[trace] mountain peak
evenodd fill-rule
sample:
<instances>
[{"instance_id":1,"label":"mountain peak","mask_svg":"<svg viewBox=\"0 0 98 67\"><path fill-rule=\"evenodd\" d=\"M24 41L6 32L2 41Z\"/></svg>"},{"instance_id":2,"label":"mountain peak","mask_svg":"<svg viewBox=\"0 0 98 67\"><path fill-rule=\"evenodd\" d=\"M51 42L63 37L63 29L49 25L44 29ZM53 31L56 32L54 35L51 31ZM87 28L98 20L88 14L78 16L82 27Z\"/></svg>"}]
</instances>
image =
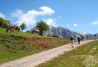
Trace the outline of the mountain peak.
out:
<instances>
[{"instance_id":1,"label":"mountain peak","mask_svg":"<svg viewBox=\"0 0 98 67\"><path fill-rule=\"evenodd\" d=\"M87 33L85 32L80 32L81 35L87 35Z\"/></svg>"}]
</instances>

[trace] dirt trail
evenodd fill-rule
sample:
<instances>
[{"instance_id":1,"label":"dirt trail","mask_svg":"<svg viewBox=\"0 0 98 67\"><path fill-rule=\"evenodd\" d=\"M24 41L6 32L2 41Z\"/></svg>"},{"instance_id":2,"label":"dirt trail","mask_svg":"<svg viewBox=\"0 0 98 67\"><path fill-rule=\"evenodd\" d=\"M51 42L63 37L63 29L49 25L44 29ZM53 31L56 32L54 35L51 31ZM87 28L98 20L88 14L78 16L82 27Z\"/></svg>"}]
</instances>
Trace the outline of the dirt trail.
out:
<instances>
[{"instance_id":1,"label":"dirt trail","mask_svg":"<svg viewBox=\"0 0 98 67\"><path fill-rule=\"evenodd\" d=\"M0 65L0 67L34 67L39 64L43 63L52 59L60 55L65 54L63 53L67 51L71 51L71 50L76 48L77 47L83 45L81 44L85 44L94 40L89 40L87 41L82 41L80 45L77 44L77 46L76 44L74 48L72 48L70 44L69 44L62 46L52 49L44 51L43 52L32 55L18 59L10 62L5 63Z\"/></svg>"}]
</instances>

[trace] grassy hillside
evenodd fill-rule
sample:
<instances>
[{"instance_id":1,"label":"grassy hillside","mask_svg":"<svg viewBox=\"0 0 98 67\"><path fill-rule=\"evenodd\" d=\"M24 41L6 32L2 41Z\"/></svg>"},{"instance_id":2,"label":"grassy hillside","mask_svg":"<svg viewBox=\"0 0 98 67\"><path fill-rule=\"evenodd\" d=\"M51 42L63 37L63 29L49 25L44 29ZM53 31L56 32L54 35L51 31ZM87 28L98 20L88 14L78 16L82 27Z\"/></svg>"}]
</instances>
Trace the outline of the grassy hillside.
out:
<instances>
[{"instance_id":1,"label":"grassy hillside","mask_svg":"<svg viewBox=\"0 0 98 67\"><path fill-rule=\"evenodd\" d=\"M77 48L78 49L75 49L69 52L67 52L63 55L56 58L48 62L37 66L38 67L98 67L98 41L94 41L94 42L89 43ZM92 64L92 61L94 65L95 64L94 66L85 66L85 64L88 65Z\"/></svg>"},{"instance_id":2,"label":"grassy hillside","mask_svg":"<svg viewBox=\"0 0 98 67\"><path fill-rule=\"evenodd\" d=\"M19 32L11 33L8 32L7 34L5 31L5 29L1 29L0 27L0 63L7 61L12 60L25 56L40 52L45 50L53 48L59 46L69 43L69 41L64 39L51 37L36 35L28 33Z\"/></svg>"}]
</instances>

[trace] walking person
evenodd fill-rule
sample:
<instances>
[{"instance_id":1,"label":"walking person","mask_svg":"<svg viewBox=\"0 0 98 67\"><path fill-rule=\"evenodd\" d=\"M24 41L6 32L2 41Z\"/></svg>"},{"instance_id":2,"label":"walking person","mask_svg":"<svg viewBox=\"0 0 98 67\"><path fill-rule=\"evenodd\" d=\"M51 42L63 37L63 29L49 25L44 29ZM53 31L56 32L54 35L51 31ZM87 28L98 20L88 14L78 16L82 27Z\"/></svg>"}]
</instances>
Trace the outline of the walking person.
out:
<instances>
[{"instance_id":1,"label":"walking person","mask_svg":"<svg viewBox=\"0 0 98 67\"><path fill-rule=\"evenodd\" d=\"M80 44L80 37L78 35L77 40L78 40L78 44Z\"/></svg>"},{"instance_id":2,"label":"walking person","mask_svg":"<svg viewBox=\"0 0 98 67\"><path fill-rule=\"evenodd\" d=\"M70 38L72 48L74 48L74 37L72 35Z\"/></svg>"}]
</instances>

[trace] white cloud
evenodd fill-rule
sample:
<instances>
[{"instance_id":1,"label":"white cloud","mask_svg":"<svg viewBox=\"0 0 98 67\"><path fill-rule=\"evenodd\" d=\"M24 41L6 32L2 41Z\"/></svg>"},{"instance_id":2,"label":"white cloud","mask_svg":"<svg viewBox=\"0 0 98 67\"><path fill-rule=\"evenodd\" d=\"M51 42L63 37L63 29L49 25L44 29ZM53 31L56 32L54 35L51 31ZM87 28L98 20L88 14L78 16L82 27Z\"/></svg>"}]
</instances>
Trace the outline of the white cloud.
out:
<instances>
[{"instance_id":1,"label":"white cloud","mask_svg":"<svg viewBox=\"0 0 98 67\"><path fill-rule=\"evenodd\" d=\"M41 8L40 6L40 9L42 13L43 14L50 15L56 12L53 10L53 9L46 6L42 6Z\"/></svg>"},{"instance_id":2,"label":"white cloud","mask_svg":"<svg viewBox=\"0 0 98 67\"><path fill-rule=\"evenodd\" d=\"M12 13L12 17L17 17L15 18L20 19L24 14L21 10L17 9L16 11Z\"/></svg>"},{"instance_id":3,"label":"white cloud","mask_svg":"<svg viewBox=\"0 0 98 67\"><path fill-rule=\"evenodd\" d=\"M90 24L92 25L98 25L98 21L95 21Z\"/></svg>"},{"instance_id":4,"label":"white cloud","mask_svg":"<svg viewBox=\"0 0 98 67\"><path fill-rule=\"evenodd\" d=\"M55 19L49 18L48 19L44 19L44 20L49 26L53 26L56 27Z\"/></svg>"},{"instance_id":5,"label":"white cloud","mask_svg":"<svg viewBox=\"0 0 98 67\"><path fill-rule=\"evenodd\" d=\"M36 17L38 16L47 15L51 15L56 12L51 8L46 6L43 6L38 9L40 10L29 10L26 12L21 11L23 10L19 10L19 9L12 13L12 16L15 18L17 18L17 20L16 24L20 25L21 24L24 22L25 22L27 26L34 25L36 22ZM51 21L53 20L47 20L50 22L47 22L51 24L53 22Z\"/></svg>"},{"instance_id":6,"label":"white cloud","mask_svg":"<svg viewBox=\"0 0 98 67\"><path fill-rule=\"evenodd\" d=\"M77 27L79 25L77 24L73 24L74 27Z\"/></svg>"},{"instance_id":7,"label":"white cloud","mask_svg":"<svg viewBox=\"0 0 98 67\"><path fill-rule=\"evenodd\" d=\"M0 16L1 18L5 18L5 15L4 14L0 12Z\"/></svg>"},{"instance_id":8,"label":"white cloud","mask_svg":"<svg viewBox=\"0 0 98 67\"><path fill-rule=\"evenodd\" d=\"M36 15L32 13L34 13L34 11L28 11L27 13L23 13L23 11L21 10L15 10L17 11L12 14L13 16L13 17L17 18L18 21L16 21L16 24L20 25L21 24L24 22L24 24L25 22L28 27L30 24L34 24L35 18Z\"/></svg>"}]
</instances>

